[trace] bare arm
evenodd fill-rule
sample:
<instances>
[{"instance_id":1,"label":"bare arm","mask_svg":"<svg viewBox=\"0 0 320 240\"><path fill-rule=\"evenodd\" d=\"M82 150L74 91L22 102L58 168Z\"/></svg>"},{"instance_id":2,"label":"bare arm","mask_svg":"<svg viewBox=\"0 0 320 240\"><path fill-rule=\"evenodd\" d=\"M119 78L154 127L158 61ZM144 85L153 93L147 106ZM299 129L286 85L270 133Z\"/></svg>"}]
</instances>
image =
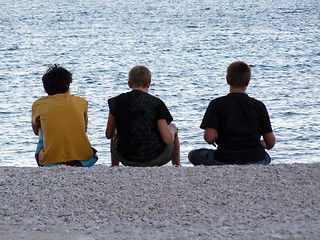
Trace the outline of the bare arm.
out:
<instances>
[{"instance_id":1,"label":"bare arm","mask_svg":"<svg viewBox=\"0 0 320 240\"><path fill-rule=\"evenodd\" d=\"M115 117L109 112L108 120L106 129L105 134L107 139L111 139L110 144L110 149L112 149L114 144L115 144L115 138L117 134L116 124L115 119ZM112 153L111 155L111 166L119 166L119 162L120 163L116 156L115 157Z\"/></svg>"},{"instance_id":2,"label":"bare arm","mask_svg":"<svg viewBox=\"0 0 320 240\"><path fill-rule=\"evenodd\" d=\"M35 125L31 120L31 122L33 131L35 135L39 135L39 130L40 126Z\"/></svg>"},{"instance_id":3,"label":"bare arm","mask_svg":"<svg viewBox=\"0 0 320 240\"><path fill-rule=\"evenodd\" d=\"M116 126L115 118L109 111L109 115L107 124L106 133L105 131L106 137L107 139L111 139L115 136Z\"/></svg>"},{"instance_id":4,"label":"bare arm","mask_svg":"<svg viewBox=\"0 0 320 240\"><path fill-rule=\"evenodd\" d=\"M84 116L85 124L85 132L87 132L88 118L88 116L85 112Z\"/></svg>"},{"instance_id":5,"label":"bare arm","mask_svg":"<svg viewBox=\"0 0 320 240\"><path fill-rule=\"evenodd\" d=\"M178 131L177 127L173 124L172 123L168 125L166 120L164 119L160 119L156 121L158 122L157 123L160 134L164 143L169 144L173 142L174 141L174 137L177 135Z\"/></svg>"},{"instance_id":6,"label":"bare arm","mask_svg":"<svg viewBox=\"0 0 320 240\"><path fill-rule=\"evenodd\" d=\"M274 136L273 132L271 132L269 133L263 134L263 141L262 139L261 143L265 148L269 150L269 149L273 148L276 142L275 135Z\"/></svg>"},{"instance_id":7,"label":"bare arm","mask_svg":"<svg viewBox=\"0 0 320 240\"><path fill-rule=\"evenodd\" d=\"M216 142L217 138L217 130L215 129L210 128L206 128L204 133L204 137L205 141L209 144L214 144Z\"/></svg>"}]
</instances>

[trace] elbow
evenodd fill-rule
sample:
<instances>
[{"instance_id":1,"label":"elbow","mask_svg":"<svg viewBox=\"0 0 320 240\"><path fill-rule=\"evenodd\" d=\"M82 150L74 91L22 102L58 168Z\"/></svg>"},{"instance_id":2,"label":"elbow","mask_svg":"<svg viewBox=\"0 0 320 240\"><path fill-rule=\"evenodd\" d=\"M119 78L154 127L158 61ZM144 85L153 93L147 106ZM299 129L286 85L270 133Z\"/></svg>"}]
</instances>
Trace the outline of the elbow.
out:
<instances>
[{"instance_id":1,"label":"elbow","mask_svg":"<svg viewBox=\"0 0 320 240\"><path fill-rule=\"evenodd\" d=\"M209 144L213 144L217 139L217 133L216 129L207 128L206 130L205 128L204 136L204 140Z\"/></svg>"},{"instance_id":2,"label":"elbow","mask_svg":"<svg viewBox=\"0 0 320 240\"><path fill-rule=\"evenodd\" d=\"M38 125L33 124L33 122L31 122L32 126L32 127L34 134L38 136L39 134L39 130L41 126L36 126Z\"/></svg>"},{"instance_id":3,"label":"elbow","mask_svg":"<svg viewBox=\"0 0 320 240\"><path fill-rule=\"evenodd\" d=\"M114 136L114 132L106 130L105 133L106 138L108 139L112 139Z\"/></svg>"},{"instance_id":4,"label":"elbow","mask_svg":"<svg viewBox=\"0 0 320 240\"><path fill-rule=\"evenodd\" d=\"M107 139L112 139L113 138L113 134L109 134L106 132L105 134Z\"/></svg>"},{"instance_id":5,"label":"elbow","mask_svg":"<svg viewBox=\"0 0 320 240\"><path fill-rule=\"evenodd\" d=\"M176 135L174 134L169 131L168 133L163 136L162 137L162 141L166 144L170 144L174 141L174 137L178 135Z\"/></svg>"},{"instance_id":6,"label":"elbow","mask_svg":"<svg viewBox=\"0 0 320 240\"><path fill-rule=\"evenodd\" d=\"M273 146L269 145L271 146L266 146L267 151L268 150L272 149L274 145Z\"/></svg>"},{"instance_id":7,"label":"elbow","mask_svg":"<svg viewBox=\"0 0 320 240\"><path fill-rule=\"evenodd\" d=\"M274 145L267 145L266 148L268 150L272 149Z\"/></svg>"},{"instance_id":8,"label":"elbow","mask_svg":"<svg viewBox=\"0 0 320 240\"><path fill-rule=\"evenodd\" d=\"M168 136L168 137L162 139L164 143L168 145L169 143L170 145L173 141L173 137L172 136Z\"/></svg>"},{"instance_id":9,"label":"elbow","mask_svg":"<svg viewBox=\"0 0 320 240\"><path fill-rule=\"evenodd\" d=\"M275 137L273 133L269 133L269 134L264 135L264 144L266 149L269 150L273 148L276 142L276 141Z\"/></svg>"},{"instance_id":10,"label":"elbow","mask_svg":"<svg viewBox=\"0 0 320 240\"><path fill-rule=\"evenodd\" d=\"M204 140L209 144L213 144L214 142L215 141L211 138L204 137Z\"/></svg>"},{"instance_id":11,"label":"elbow","mask_svg":"<svg viewBox=\"0 0 320 240\"><path fill-rule=\"evenodd\" d=\"M33 129L34 134L38 136L39 135L39 131L37 129Z\"/></svg>"},{"instance_id":12,"label":"elbow","mask_svg":"<svg viewBox=\"0 0 320 240\"><path fill-rule=\"evenodd\" d=\"M112 128L108 128L108 126L105 132L105 135L107 139L111 139L115 137L117 134L117 129Z\"/></svg>"},{"instance_id":13,"label":"elbow","mask_svg":"<svg viewBox=\"0 0 320 240\"><path fill-rule=\"evenodd\" d=\"M209 136L205 134L204 137L204 139L208 144L212 144L216 141L216 137L214 136Z\"/></svg>"},{"instance_id":14,"label":"elbow","mask_svg":"<svg viewBox=\"0 0 320 240\"><path fill-rule=\"evenodd\" d=\"M272 142L266 143L266 149L268 150L272 149L275 145L276 141L275 140Z\"/></svg>"}]
</instances>

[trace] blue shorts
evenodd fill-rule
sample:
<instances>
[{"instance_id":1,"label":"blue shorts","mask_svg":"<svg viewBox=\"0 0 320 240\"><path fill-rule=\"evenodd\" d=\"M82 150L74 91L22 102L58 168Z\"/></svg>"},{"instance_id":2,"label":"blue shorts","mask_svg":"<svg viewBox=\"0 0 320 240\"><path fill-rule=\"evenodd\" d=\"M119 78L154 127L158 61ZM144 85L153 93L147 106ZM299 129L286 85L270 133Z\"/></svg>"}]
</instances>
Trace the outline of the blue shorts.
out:
<instances>
[{"instance_id":1,"label":"blue shorts","mask_svg":"<svg viewBox=\"0 0 320 240\"><path fill-rule=\"evenodd\" d=\"M174 151L174 145L173 143L169 144L167 144L162 152L156 159L146 162L133 162L126 159L121 155L116 146L116 140L111 150L111 154L113 154L122 164L126 166L141 167L146 167L161 166L167 164L172 158Z\"/></svg>"},{"instance_id":2,"label":"blue shorts","mask_svg":"<svg viewBox=\"0 0 320 240\"><path fill-rule=\"evenodd\" d=\"M50 167L57 166L65 165L69 166L84 167L90 167L94 165L97 162L98 158L97 153L96 155L97 150L91 147L93 154L92 158L88 160L76 160L68 162L57 163L46 165L40 165L39 162L39 153L40 151L43 147L43 137L42 135L39 139L36 150L35 154L35 158L37 162L38 166Z\"/></svg>"},{"instance_id":3,"label":"blue shorts","mask_svg":"<svg viewBox=\"0 0 320 240\"><path fill-rule=\"evenodd\" d=\"M191 151L189 154L189 161L194 165L203 165L207 166L218 165L230 165L230 164L218 161L219 160L215 159L215 151L217 150L208 149L202 148L204 149L199 149ZM268 153L266 151L265 154L265 159L261 161L255 162L250 162L237 164L240 165L259 164L266 165L270 164L271 160L271 159Z\"/></svg>"}]
</instances>

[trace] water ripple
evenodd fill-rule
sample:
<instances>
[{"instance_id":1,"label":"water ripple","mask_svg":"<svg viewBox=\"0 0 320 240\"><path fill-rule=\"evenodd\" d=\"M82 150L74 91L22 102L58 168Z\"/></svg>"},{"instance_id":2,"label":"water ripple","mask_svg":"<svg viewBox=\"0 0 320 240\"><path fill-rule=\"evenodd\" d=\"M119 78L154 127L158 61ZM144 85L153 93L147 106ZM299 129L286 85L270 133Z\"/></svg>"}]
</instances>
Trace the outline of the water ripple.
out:
<instances>
[{"instance_id":1,"label":"water ripple","mask_svg":"<svg viewBox=\"0 0 320 240\"><path fill-rule=\"evenodd\" d=\"M225 80L225 71L228 64L235 60L243 60L250 64L252 71L252 79L247 91L249 95L263 101L267 106L278 142L270 153L276 163L289 162L312 162L319 161L320 149L319 128L320 84L317 80L320 75L319 18L320 7L317 1L283 1L263 0L258 2L234 1L175 1L170 0L160 1L151 0L135 1L114 1L110 2L96 1L67 2L31 0L14 2L5 0L0 3L0 27L1 33L0 58L0 93L1 155L0 166L36 166L33 155L37 139L33 134L30 124L31 106L36 99L45 95L41 82L41 78L49 64L59 63L72 71L74 80L71 86L71 92L89 100L89 117L88 136L93 146L99 150L100 164L110 165L109 144L104 135L108 112L107 99L127 90L127 76L130 68L138 64L145 64L151 69L153 78L150 93L162 98L169 108L180 130L182 163L187 166L187 153L194 148L209 147L203 140L203 132L199 127L204 112L210 100L227 93L228 89Z\"/></svg>"}]
</instances>

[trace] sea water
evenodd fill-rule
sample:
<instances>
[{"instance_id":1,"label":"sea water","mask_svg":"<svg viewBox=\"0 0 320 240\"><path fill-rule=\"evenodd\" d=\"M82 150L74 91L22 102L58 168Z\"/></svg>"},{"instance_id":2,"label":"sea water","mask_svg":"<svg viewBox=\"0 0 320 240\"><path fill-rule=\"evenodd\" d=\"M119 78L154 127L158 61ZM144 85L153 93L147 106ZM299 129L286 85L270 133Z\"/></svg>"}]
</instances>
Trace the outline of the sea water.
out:
<instances>
[{"instance_id":1,"label":"sea water","mask_svg":"<svg viewBox=\"0 0 320 240\"><path fill-rule=\"evenodd\" d=\"M187 155L190 150L203 147L210 147L203 139L203 131L199 127L207 106L212 99L228 93L228 87L225 80L227 66L233 61L242 60L249 64L252 70L252 78L247 92L250 96L263 101L268 109L277 142L274 148L268 152L273 157L273 163L310 163L320 161L320 129L319 125L320 113L320 5L318 0L261 0L257 1L235 0L166 0L162 1L150 0L70 0L66 1L54 0L43 1L37 0L1 0L0 6L0 166L36 166L34 155L37 139L31 128L31 106L36 99L46 95L42 86L41 78L50 64L59 63L73 73L73 82L71 86L71 93L85 98L89 101L89 112L88 137L94 147L98 150L99 164L110 165L110 152L109 141L104 137L108 113L107 99L129 90L127 83L128 71L134 66L140 64L146 65L152 72L151 94L163 99L174 118L174 123L178 126L181 146L181 158L183 166L190 166L187 160Z\"/></svg>"}]
</instances>

